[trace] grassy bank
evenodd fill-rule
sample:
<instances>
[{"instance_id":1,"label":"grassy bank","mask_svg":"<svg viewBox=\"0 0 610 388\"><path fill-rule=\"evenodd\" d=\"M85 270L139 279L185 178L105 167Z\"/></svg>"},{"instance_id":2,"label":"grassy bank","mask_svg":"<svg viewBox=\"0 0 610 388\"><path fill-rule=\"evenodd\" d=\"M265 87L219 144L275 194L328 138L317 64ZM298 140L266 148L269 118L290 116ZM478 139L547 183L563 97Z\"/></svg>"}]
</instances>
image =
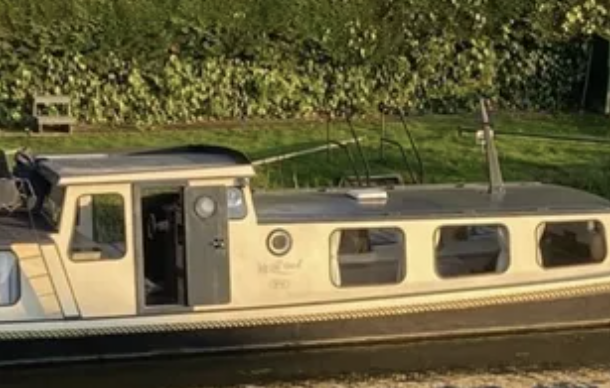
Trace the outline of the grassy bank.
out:
<instances>
[{"instance_id":1,"label":"grassy bank","mask_svg":"<svg viewBox=\"0 0 610 388\"><path fill-rule=\"evenodd\" d=\"M326 125L318 123L305 123L301 125L259 125L249 124L245 127L168 130L145 132L128 131L112 133L80 134L62 137L0 137L0 147L10 149L28 145L36 152L56 152L166 146L193 143L207 143L234 147L248 154L252 160L310 146L324 144L326 136ZM564 184L589 190L610 197L610 144L581 143L505 136L498 135L498 146L504 174L506 180L533 180ZM453 182L480 181L485 179L483 156L475 143L473 134L457 134L458 126L476 127L478 118L473 116L430 116L409 119L409 123L423 159L427 182ZM255 184L260 187L314 187L331 185L344 174L352 173L349 162L342 150L334 150L328 159L325 152L259 168ZM530 133L545 133L557 135L610 137L610 121L602 117L581 115L552 116L528 114L516 115L499 115L495 121L497 130ZM357 134L366 136L363 145L373 173L396 171L403 173L407 182L409 177L397 149L387 147L386 152L386 163L379 161L379 126L372 123L356 123ZM400 124L391 122L388 126L388 136L407 146L409 142ZM348 127L341 122L332 126L332 137L337 140L349 138ZM351 146L352 154L357 157L356 149ZM362 163L357 165L362 172Z\"/></svg>"}]
</instances>

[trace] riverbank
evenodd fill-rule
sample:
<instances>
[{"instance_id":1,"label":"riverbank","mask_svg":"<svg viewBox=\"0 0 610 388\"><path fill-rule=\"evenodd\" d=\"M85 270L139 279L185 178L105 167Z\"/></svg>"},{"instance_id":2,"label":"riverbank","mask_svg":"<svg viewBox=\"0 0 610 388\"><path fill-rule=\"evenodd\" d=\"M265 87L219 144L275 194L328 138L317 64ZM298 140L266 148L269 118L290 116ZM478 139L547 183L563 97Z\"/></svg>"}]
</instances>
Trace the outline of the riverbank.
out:
<instances>
[{"instance_id":1,"label":"riverbank","mask_svg":"<svg viewBox=\"0 0 610 388\"><path fill-rule=\"evenodd\" d=\"M327 125L323 122L287 122L239 122L197 126L156 128L151 130L136 129L79 131L72 135L56 136L28 135L12 132L7 136L0 136L0 148L13 149L26 146L38 153L108 150L147 147L165 147L185 144L204 143L234 147L244 152L253 160L325 144L327 136ZM497 144L506 180L531 180L570 185L610 197L610 143L581 142L509 136L499 134ZM482 181L486 179L483 157L472 133L457 133L460 127L477 128L479 119L476 114L468 115L435 115L410 118L406 121L416 143L424 166L426 183L449 182ZM344 151L337 148L328 155L323 152L257 168L258 176L254 182L257 187L273 188L286 187L317 187L334 185L344 174L352 174L353 167ZM610 120L602 116L572 114L559 116L527 113L498 114L493 117L497 130L529 134L602 137L610 140ZM398 149L388 144L384 148L385 161L380 160L380 121L369 120L354 123L357 136L364 136L362 147L372 174L399 172L408 184L411 176ZM393 121L387 124L386 136L396 141L405 147L410 165L414 167L416 162L403 127L399 122ZM331 124L330 136L335 140L349 139L352 135L344 121ZM354 144L349 147L360 174L364 174L364 165Z\"/></svg>"}]
</instances>

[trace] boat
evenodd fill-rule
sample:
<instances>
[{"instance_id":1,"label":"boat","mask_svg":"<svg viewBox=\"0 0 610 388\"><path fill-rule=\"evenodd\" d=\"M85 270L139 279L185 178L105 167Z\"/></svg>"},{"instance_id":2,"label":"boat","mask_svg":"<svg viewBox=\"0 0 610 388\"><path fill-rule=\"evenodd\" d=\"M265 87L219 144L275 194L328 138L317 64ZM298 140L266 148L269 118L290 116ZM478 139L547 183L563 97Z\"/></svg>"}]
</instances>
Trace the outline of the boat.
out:
<instances>
[{"instance_id":1,"label":"boat","mask_svg":"<svg viewBox=\"0 0 610 388\"><path fill-rule=\"evenodd\" d=\"M21 150L0 166L0 357L2 365L192 353L211 355L415 341L421 339L485 335L607 326L610 321L610 266L607 248L607 229L610 224L610 200L572 187L535 182L503 182L491 127L486 124L477 138L483 144L489 170L489 182L310 189L260 190L252 188L253 164L245 154L223 146L195 145L126 152L35 155Z\"/></svg>"}]
</instances>

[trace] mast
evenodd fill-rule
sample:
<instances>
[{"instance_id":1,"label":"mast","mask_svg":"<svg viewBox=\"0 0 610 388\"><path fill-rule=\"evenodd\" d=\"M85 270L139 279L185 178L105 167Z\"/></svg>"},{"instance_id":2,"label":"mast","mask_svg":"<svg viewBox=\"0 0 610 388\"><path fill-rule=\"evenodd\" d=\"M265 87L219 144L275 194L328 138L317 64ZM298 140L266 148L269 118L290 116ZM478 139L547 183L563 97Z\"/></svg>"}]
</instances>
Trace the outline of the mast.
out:
<instances>
[{"instance_id":1,"label":"mast","mask_svg":"<svg viewBox=\"0 0 610 388\"><path fill-rule=\"evenodd\" d=\"M491 127L487 110L487 101L481 97L480 102L485 146L486 158L488 170L488 177L489 183L488 192L494 200L499 200L503 197L505 190L502 174L498 158L497 150L495 146L494 138L491 132Z\"/></svg>"}]
</instances>

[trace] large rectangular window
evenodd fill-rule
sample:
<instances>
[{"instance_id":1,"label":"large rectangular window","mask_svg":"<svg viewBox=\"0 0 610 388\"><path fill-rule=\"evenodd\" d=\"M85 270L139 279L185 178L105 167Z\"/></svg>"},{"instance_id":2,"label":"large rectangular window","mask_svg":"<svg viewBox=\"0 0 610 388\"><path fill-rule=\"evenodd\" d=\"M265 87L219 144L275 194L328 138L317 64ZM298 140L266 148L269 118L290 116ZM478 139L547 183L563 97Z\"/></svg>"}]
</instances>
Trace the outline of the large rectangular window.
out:
<instances>
[{"instance_id":1,"label":"large rectangular window","mask_svg":"<svg viewBox=\"0 0 610 388\"><path fill-rule=\"evenodd\" d=\"M70 250L71 258L75 261L84 261L99 260L120 259L126 254L125 211L124 203L122 195L111 193L113 194L96 194L81 196L77 202L77 209Z\"/></svg>"},{"instance_id":2,"label":"large rectangular window","mask_svg":"<svg viewBox=\"0 0 610 388\"><path fill-rule=\"evenodd\" d=\"M436 269L439 276L446 278L467 276L481 274L503 273L507 270L510 262L508 232L507 228L501 225L456 225L452 226L445 226L438 229L435 236L436 242Z\"/></svg>"},{"instance_id":3,"label":"large rectangular window","mask_svg":"<svg viewBox=\"0 0 610 388\"><path fill-rule=\"evenodd\" d=\"M400 283L405 277L405 240L403 232L397 228L365 228L361 229L344 229L335 231L331 236L331 276L333 284L338 287L347 287L394 284Z\"/></svg>"},{"instance_id":4,"label":"large rectangular window","mask_svg":"<svg viewBox=\"0 0 610 388\"><path fill-rule=\"evenodd\" d=\"M0 307L4 306L8 306L16 304L20 297L20 278L18 265L16 256L12 252L4 251L0 251Z\"/></svg>"},{"instance_id":5,"label":"large rectangular window","mask_svg":"<svg viewBox=\"0 0 610 388\"><path fill-rule=\"evenodd\" d=\"M606 258L607 254L606 239L603 225L597 221L577 221L567 222L549 222L541 225L541 231L539 243L541 258L541 265L545 268L550 268L589 264L603 262Z\"/></svg>"}]
</instances>

